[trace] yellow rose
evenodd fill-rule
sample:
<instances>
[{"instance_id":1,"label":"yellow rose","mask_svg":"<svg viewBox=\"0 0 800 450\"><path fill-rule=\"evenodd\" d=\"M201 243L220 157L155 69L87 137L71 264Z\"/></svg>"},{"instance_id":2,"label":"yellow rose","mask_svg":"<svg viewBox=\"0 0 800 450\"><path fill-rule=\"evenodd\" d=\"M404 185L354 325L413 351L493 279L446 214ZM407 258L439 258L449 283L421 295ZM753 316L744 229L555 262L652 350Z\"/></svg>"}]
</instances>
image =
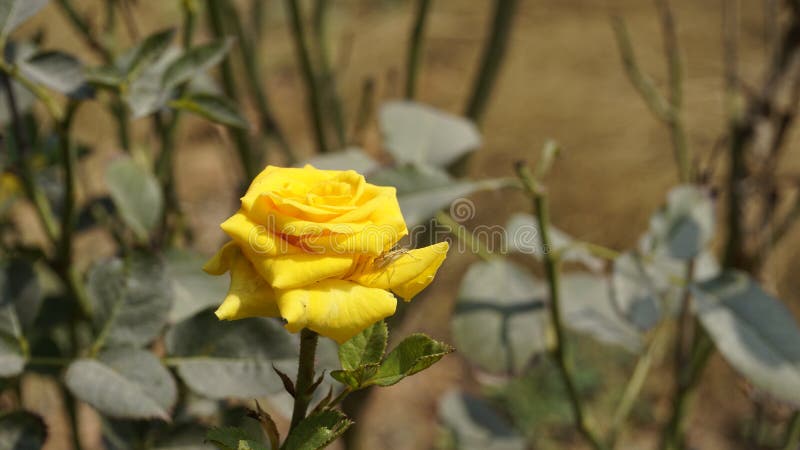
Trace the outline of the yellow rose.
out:
<instances>
[{"instance_id":1,"label":"yellow rose","mask_svg":"<svg viewBox=\"0 0 800 450\"><path fill-rule=\"evenodd\" d=\"M269 166L255 178L242 200L240 210L220 226L231 239L203 268L213 276L230 272L231 282L228 294L216 312L219 319L228 320L259 316L284 318L288 331L295 332L307 328L342 343L374 323L393 314L396 308L395 293L408 302L430 283L446 255L448 243L444 242L423 248L400 252L391 250L408 232L396 198L395 188L368 184L363 176L353 171L318 170L310 166L302 168L284 168Z\"/></svg>"}]
</instances>

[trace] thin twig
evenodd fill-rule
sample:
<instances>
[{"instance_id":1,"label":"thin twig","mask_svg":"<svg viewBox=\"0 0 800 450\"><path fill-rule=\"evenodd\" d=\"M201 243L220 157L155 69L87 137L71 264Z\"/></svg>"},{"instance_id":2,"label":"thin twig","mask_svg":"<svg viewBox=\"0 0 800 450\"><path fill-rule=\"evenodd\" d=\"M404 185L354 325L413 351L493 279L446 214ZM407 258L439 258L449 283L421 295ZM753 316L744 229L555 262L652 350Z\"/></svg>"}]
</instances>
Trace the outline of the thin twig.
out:
<instances>
[{"instance_id":1,"label":"thin twig","mask_svg":"<svg viewBox=\"0 0 800 450\"><path fill-rule=\"evenodd\" d=\"M414 98L416 93L416 82L418 73L425 28L431 4L431 0L417 0L415 17L409 44L406 63L406 78L405 97L410 100Z\"/></svg>"},{"instance_id":2,"label":"thin twig","mask_svg":"<svg viewBox=\"0 0 800 450\"><path fill-rule=\"evenodd\" d=\"M312 64L304 29L302 16L298 0L286 0L286 6L289 13L290 22L297 58L299 62L302 75L306 85L308 101L308 109L312 119L315 138L317 143L318 151L324 153L329 151L325 135L325 129L323 117L322 97Z\"/></svg>"},{"instance_id":3,"label":"thin twig","mask_svg":"<svg viewBox=\"0 0 800 450\"><path fill-rule=\"evenodd\" d=\"M330 4L330 0L315 0L313 12L313 33L319 69L320 89L324 98L326 109L331 116L339 148L343 149L346 145L346 128L342 103L337 91L336 78L331 66L328 35L328 19Z\"/></svg>"},{"instance_id":4,"label":"thin twig","mask_svg":"<svg viewBox=\"0 0 800 450\"><path fill-rule=\"evenodd\" d=\"M518 4L517 0L495 0L495 6L492 27L481 58L480 69L473 85L472 92L464 114L475 122L480 123L507 50L516 9Z\"/></svg>"}]
</instances>

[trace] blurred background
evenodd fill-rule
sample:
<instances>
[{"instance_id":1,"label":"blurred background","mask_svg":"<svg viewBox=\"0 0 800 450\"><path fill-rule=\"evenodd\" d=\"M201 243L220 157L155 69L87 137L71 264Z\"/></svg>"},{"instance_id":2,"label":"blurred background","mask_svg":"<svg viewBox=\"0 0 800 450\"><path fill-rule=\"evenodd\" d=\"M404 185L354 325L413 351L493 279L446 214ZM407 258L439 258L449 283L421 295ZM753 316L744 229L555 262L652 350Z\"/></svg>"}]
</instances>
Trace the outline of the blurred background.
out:
<instances>
[{"instance_id":1,"label":"blurred background","mask_svg":"<svg viewBox=\"0 0 800 450\"><path fill-rule=\"evenodd\" d=\"M670 187L678 183L668 129L651 113L626 76L611 26L611 16L624 17L639 65L661 90L669 84L658 12L651 2L637 0L519 0L510 19L507 48L479 122L483 142L462 170L473 179L512 177L515 160L535 161L545 139L556 139L563 149L548 179L553 224L573 236L614 249L633 248ZM532 442L531 448L585 448L571 428L570 410L548 363L536 360L530 373L510 383L482 380L457 351L423 374L389 388L371 391L362 397L351 448L399 450L448 448L438 418L441 397L455 387L490 398L504 419ZM328 2L324 42L340 103L346 146L359 146L378 160L385 159L376 115L382 103L404 98L408 45L418 7L416 0L341 0ZM175 133L174 181L181 209L194 236L190 247L209 256L226 240L218 225L235 210L244 175L230 130L188 115ZM431 0L424 30L414 100L456 115L465 114L494 15L494 1ZM684 71L682 111L688 143L699 161L707 159L726 131L722 19L723 1L673 0L672 5ZM298 161L309 160L319 152L307 104L308 93L284 1L231 1L243 22L258 20L258 32L248 24L259 81L277 125ZM754 405L744 384L718 356L714 356L697 398L687 430L696 449L756 449L748 438L758 415L772 415L780 423L786 412ZM397 338L419 330L451 343L451 318L461 277L476 255L451 252L434 283L390 325ZM76 118L74 136L95 149L79 167L80 195L87 199L108 191L102 173L121 152L114 119L103 106L88 103ZM737 56L742 86L759 86L770 59L778 23L770 13L770 1L738 1ZM577 372L581 388L599 414L617 396L635 358L577 336ZM620 448L652 449L672 398L669 362L663 362L653 370ZM183 21L180 1L119 0L126 25L117 32L121 48L151 33ZM18 31L20 37L42 33L42 47L66 50L89 62L102 62L55 2ZM762 281L777 294L796 312L800 309L800 282L793 272L800 257L800 233L796 228L766 262ZM521 192L494 190L472 194L476 215L463 225L502 224L514 213L531 209L529 199ZM52 436L45 448L52 450L71 448L51 385L42 379L25 384L27 407L45 416ZM257 101L248 83L244 61L237 56L231 61L242 113L252 125L250 137L265 135ZM116 253L114 239L101 229L78 235L75 250L79 267ZM263 163L282 165L290 163L274 137L251 138L254 151L264 155ZM132 121L132 154L158 145L148 118ZM13 215L31 244L44 238L31 208L19 204ZM800 170L797 133L791 132L778 173L790 175ZM82 0L73 2L76 11L92 26L103 22L103 1ZM92 410L81 409L87 449L102 448L93 431ZM213 37L203 1L197 2L201 11L195 41L203 42ZM314 2L300 2L307 25L312 23ZM325 132L334 149L340 141L332 127Z\"/></svg>"}]
</instances>

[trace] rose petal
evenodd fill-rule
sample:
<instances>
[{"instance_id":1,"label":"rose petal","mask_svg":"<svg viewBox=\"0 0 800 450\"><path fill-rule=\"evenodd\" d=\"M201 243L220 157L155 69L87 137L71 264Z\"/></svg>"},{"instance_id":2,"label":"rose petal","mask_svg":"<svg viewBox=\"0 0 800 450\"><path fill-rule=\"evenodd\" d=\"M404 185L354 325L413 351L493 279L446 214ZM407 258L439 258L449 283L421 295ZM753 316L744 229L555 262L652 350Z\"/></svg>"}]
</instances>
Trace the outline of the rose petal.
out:
<instances>
[{"instance_id":1,"label":"rose petal","mask_svg":"<svg viewBox=\"0 0 800 450\"><path fill-rule=\"evenodd\" d=\"M383 289L389 289L406 301L410 300L430 284L446 256L449 246L448 242L442 242L430 246L384 257L373 260L371 264L364 265L360 270L349 278L365 286Z\"/></svg>"},{"instance_id":2,"label":"rose petal","mask_svg":"<svg viewBox=\"0 0 800 450\"><path fill-rule=\"evenodd\" d=\"M393 295L385 290L365 287L352 282L340 280L326 280L306 288L281 291L277 291L277 303L283 318L287 321L286 328L291 332L297 332L304 328L308 328L341 344L376 322L394 314L396 307L396 300Z\"/></svg>"}]
</instances>

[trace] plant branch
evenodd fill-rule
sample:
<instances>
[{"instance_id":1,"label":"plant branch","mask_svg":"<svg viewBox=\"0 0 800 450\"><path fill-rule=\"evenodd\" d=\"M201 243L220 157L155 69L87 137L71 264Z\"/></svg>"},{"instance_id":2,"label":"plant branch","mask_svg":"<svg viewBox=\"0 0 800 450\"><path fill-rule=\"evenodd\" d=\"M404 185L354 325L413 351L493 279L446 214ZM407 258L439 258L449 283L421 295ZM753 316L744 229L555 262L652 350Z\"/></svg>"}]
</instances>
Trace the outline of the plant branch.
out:
<instances>
[{"instance_id":1,"label":"plant branch","mask_svg":"<svg viewBox=\"0 0 800 450\"><path fill-rule=\"evenodd\" d=\"M417 0L415 17L409 44L406 63L406 76L405 97L410 100L414 98L416 93L416 82L418 73L425 28L431 4L431 0Z\"/></svg>"},{"instance_id":2,"label":"plant branch","mask_svg":"<svg viewBox=\"0 0 800 450\"><path fill-rule=\"evenodd\" d=\"M315 0L314 4L312 33L317 51L317 59L319 66L320 89L324 98L325 106L332 118L339 148L343 149L346 145L346 128L341 100L337 92L336 77L331 67L327 31L327 21L330 4L330 0Z\"/></svg>"},{"instance_id":3,"label":"plant branch","mask_svg":"<svg viewBox=\"0 0 800 450\"><path fill-rule=\"evenodd\" d=\"M302 75L308 91L307 95L308 99L308 107L312 120L315 138L317 143L318 151L322 153L328 152L329 148L326 141L323 116L322 99L319 86L314 71L304 30L302 16L298 0L287 0L285 1L289 16L289 20L293 37L297 58L299 62Z\"/></svg>"},{"instance_id":4,"label":"plant branch","mask_svg":"<svg viewBox=\"0 0 800 450\"><path fill-rule=\"evenodd\" d=\"M549 287L550 301L549 309L551 321L555 334L555 341L552 353L568 395L573 412L576 427L580 433L591 447L596 450L605 450L606 446L598 438L589 426L583 404L575 382L567 345L566 334L561 311L560 300L559 262L553 253L545 252L543 259ZM516 167L517 173L528 194L532 198L540 231L542 245L547 249L551 244L549 225L549 216L548 199L542 188L523 162L517 162Z\"/></svg>"},{"instance_id":5,"label":"plant branch","mask_svg":"<svg viewBox=\"0 0 800 450\"><path fill-rule=\"evenodd\" d=\"M295 396L290 428L291 431L305 418L308 407L313 395L315 355L318 339L317 333L305 328L301 331L300 340L300 349L298 371L295 383Z\"/></svg>"}]
</instances>

